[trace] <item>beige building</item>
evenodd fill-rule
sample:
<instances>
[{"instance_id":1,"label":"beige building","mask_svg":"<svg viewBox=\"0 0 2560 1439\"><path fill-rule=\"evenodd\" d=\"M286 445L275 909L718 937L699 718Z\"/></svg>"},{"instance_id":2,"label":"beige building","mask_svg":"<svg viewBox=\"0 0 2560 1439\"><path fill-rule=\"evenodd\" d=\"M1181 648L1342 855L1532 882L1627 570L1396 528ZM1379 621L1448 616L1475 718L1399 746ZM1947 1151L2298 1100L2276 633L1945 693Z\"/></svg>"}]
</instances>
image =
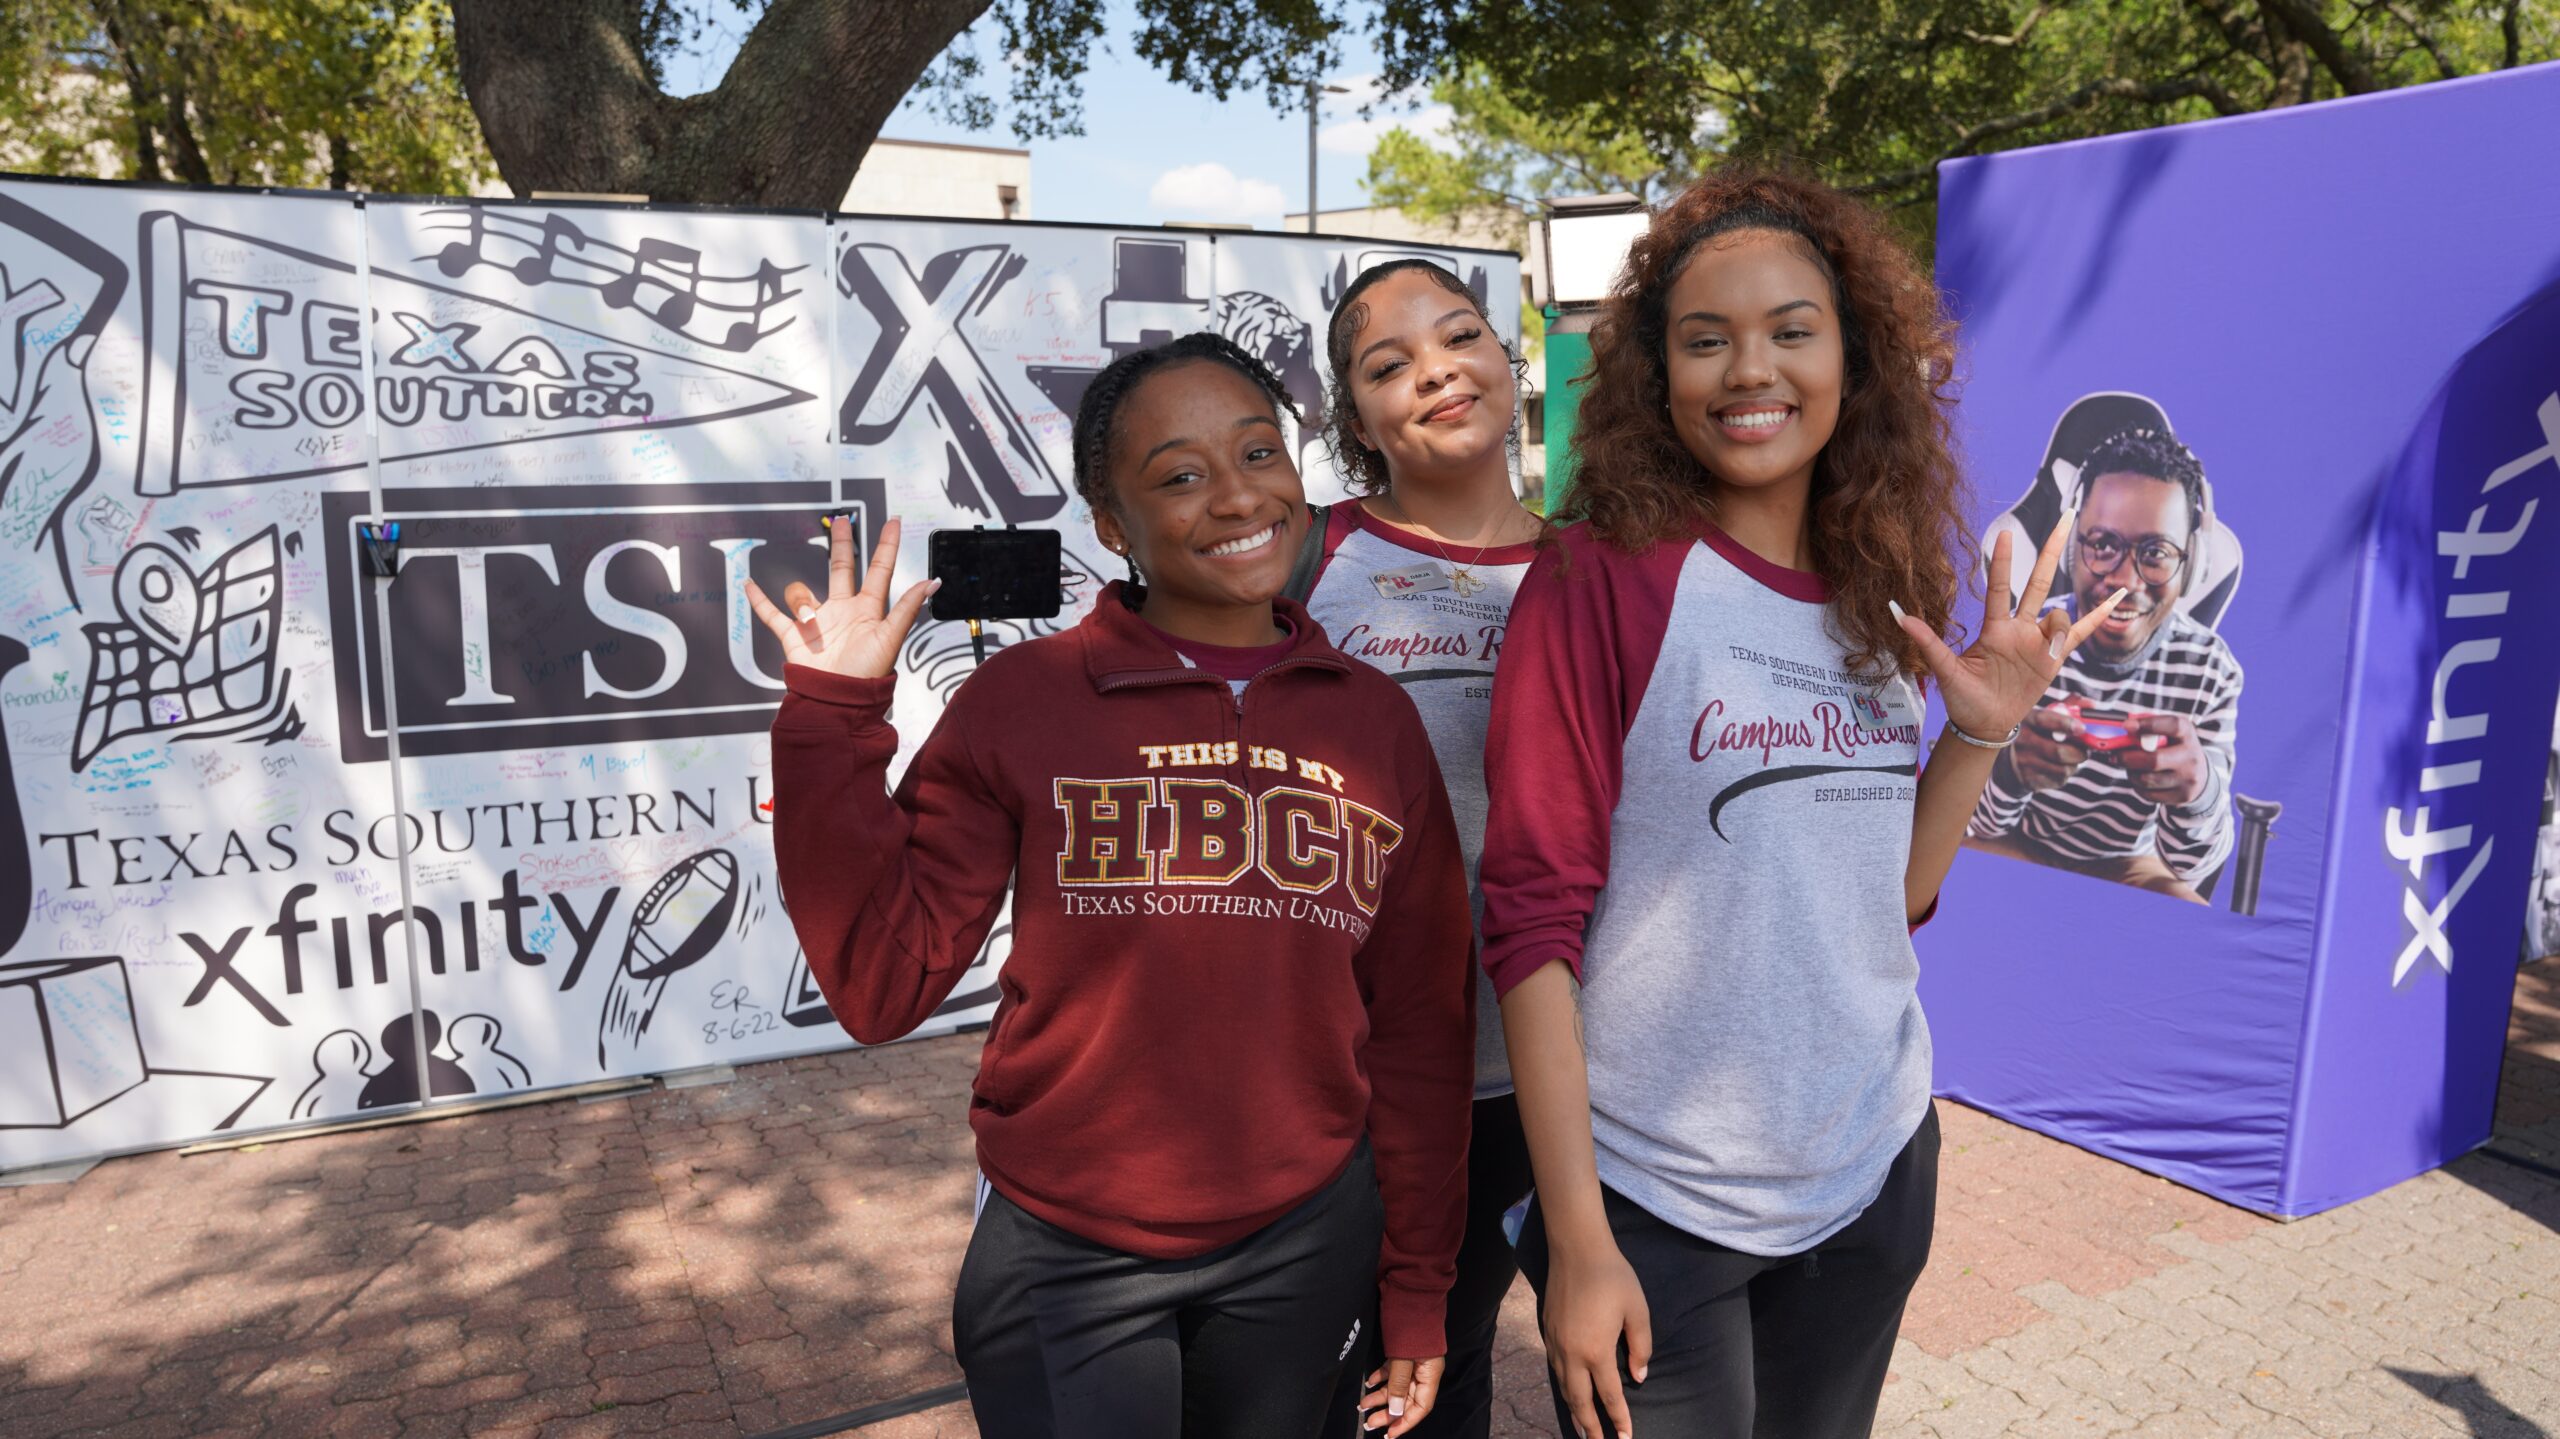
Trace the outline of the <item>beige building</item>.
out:
<instances>
[{"instance_id":1,"label":"beige building","mask_svg":"<svg viewBox=\"0 0 2560 1439\"><path fill-rule=\"evenodd\" d=\"M1470 212L1449 221L1423 221L1393 207L1358 207L1318 210L1316 217L1316 232L1418 243L1525 251L1531 229L1525 217L1494 212ZM1282 231L1305 234L1307 216L1302 211L1284 217Z\"/></svg>"},{"instance_id":2,"label":"beige building","mask_svg":"<svg viewBox=\"0 0 2560 1439\"><path fill-rule=\"evenodd\" d=\"M840 207L847 212L995 220L1030 219L1030 153L1025 149L880 138L869 148Z\"/></svg>"}]
</instances>

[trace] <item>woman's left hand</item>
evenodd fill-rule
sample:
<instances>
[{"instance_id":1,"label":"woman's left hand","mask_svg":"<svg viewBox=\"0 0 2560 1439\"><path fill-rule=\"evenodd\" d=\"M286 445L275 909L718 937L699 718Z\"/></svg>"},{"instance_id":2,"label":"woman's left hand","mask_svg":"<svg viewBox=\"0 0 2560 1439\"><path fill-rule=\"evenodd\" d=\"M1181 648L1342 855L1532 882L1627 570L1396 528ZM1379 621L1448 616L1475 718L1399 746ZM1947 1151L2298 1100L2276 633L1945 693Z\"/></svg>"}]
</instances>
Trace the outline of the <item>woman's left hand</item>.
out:
<instances>
[{"instance_id":1,"label":"woman's left hand","mask_svg":"<svg viewBox=\"0 0 2560 1439\"><path fill-rule=\"evenodd\" d=\"M2069 654L2116 609L2128 593L2121 588L2074 625L2063 610L2044 611L2070 522L2067 515L2048 539L2014 608L2009 605L2012 538L2006 530L1996 539L1989 567L1984 622L1972 645L1959 656L1921 620L1894 607L1897 621L1918 645L1950 721L1967 734L1990 740L2011 734L2045 690Z\"/></svg>"},{"instance_id":2,"label":"woman's left hand","mask_svg":"<svg viewBox=\"0 0 2560 1439\"><path fill-rule=\"evenodd\" d=\"M1392 1359L1366 1377L1358 1407L1363 1411L1362 1427L1365 1432L1382 1432L1384 1439L1397 1439L1419 1423L1433 1408L1445 1366L1445 1355L1418 1360Z\"/></svg>"}]
</instances>

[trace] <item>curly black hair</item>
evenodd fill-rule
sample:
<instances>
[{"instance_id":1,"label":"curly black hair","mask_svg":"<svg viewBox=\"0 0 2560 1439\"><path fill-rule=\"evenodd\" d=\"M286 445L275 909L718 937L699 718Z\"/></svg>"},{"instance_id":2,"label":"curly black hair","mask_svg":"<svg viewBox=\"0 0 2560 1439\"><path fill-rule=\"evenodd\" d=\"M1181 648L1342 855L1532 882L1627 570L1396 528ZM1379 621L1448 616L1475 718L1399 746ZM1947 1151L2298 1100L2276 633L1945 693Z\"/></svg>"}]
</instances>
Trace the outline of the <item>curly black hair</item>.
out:
<instances>
[{"instance_id":1,"label":"curly black hair","mask_svg":"<svg viewBox=\"0 0 2560 1439\"><path fill-rule=\"evenodd\" d=\"M1361 272L1344 291L1328 324L1327 343L1326 444L1336 469L1353 493L1384 494L1391 484L1383 454L1361 442L1356 432L1357 415L1350 384L1353 343L1369 315L1361 298L1369 288L1396 274L1417 269L1442 288L1463 299L1485 323L1486 331L1503 350L1514 373L1514 424L1509 443L1518 446L1518 397L1526 392L1526 362L1494 325L1482 299L1448 268L1428 259L1409 256L1376 264Z\"/></svg>"},{"instance_id":2,"label":"curly black hair","mask_svg":"<svg viewBox=\"0 0 2560 1439\"><path fill-rule=\"evenodd\" d=\"M2178 485L2186 496L2190 517L2190 534L2202 529L2210 518L2210 487L2201 463L2190 449L2167 431L2146 427L2135 427L2113 433L2092 446L2080 468L2072 499L2073 509L2083 502L2094 479L2108 474L2129 473L2151 477Z\"/></svg>"},{"instance_id":3,"label":"curly black hair","mask_svg":"<svg viewBox=\"0 0 2560 1439\"><path fill-rule=\"evenodd\" d=\"M1093 379L1080 399L1072 435L1073 473L1078 495L1096 512L1118 512L1118 499L1110 480L1109 467L1118 410L1146 379L1163 371L1203 362L1223 365L1257 385L1271 401L1275 417L1304 423L1294 402L1273 369L1222 335L1196 331L1116 358Z\"/></svg>"}]
</instances>

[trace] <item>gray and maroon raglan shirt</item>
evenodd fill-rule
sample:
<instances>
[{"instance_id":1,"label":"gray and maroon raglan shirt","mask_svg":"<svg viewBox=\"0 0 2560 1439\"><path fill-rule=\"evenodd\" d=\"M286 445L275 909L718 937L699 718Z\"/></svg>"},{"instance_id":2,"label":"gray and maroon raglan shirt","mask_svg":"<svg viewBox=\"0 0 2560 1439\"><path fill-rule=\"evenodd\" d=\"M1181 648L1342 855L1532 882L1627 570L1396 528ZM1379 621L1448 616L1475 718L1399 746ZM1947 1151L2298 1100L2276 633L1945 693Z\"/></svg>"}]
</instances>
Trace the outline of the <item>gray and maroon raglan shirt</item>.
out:
<instances>
[{"instance_id":1,"label":"gray and maroon raglan shirt","mask_svg":"<svg viewBox=\"0 0 2560 1439\"><path fill-rule=\"evenodd\" d=\"M1919 754L1918 714L1899 680L1879 685L1848 674L1819 577L1769 564L1712 527L1630 557L1574 525L1532 566L1510 618L1488 735L1489 824L1481 862L1483 961L1498 994L1557 959L1574 967L1582 986L1596 1160L1602 1182L1679 1229L1747 1253L1794 1254L1843 1227L1869 1204L1929 1105L1931 1058L1904 898Z\"/></svg>"},{"instance_id":2,"label":"gray and maroon raglan shirt","mask_svg":"<svg viewBox=\"0 0 2560 1439\"><path fill-rule=\"evenodd\" d=\"M1483 759L1496 672L1512 602L1540 547L1533 543L1490 547L1440 546L1378 521L1355 500L1332 505L1323 542L1323 561L1304 606L1340 650L1395 679L1419 711L1446 785L1466 866L1472 906L1480 925L1483 910L1475 881L1487 823ZM1509 1093L1512 1088L1498 1009L1489 985L1477 987L1475 1097L1482 1099Z\"/></svg>"}]
</instances>

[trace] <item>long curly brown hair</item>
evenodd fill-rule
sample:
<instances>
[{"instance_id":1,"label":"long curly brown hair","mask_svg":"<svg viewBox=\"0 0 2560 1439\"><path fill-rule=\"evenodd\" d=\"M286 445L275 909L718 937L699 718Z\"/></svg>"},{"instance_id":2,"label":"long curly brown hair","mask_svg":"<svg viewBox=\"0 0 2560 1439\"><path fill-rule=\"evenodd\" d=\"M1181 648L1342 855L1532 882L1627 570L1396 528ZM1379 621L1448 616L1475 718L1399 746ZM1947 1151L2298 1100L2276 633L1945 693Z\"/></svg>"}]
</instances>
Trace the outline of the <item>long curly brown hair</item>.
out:
<instances>
[{"instance_id":1,"label":"long curly brown hair","mask_svg":"<svg viewBox=\"0 0 2560 1439\"><path fill-rule=\"evenodd\" d=\"M1926 675L1918 647L1892 620L1887 601L1897 601L1942 635L1951 634L1960 574L1979 568L1963 523L1965 487L1951 444L1954 332L1932 280L1894 238L1878 211L1826 184L1784 169L1730 163L1702 177L1659 211L1632 248L1594 326L1573 443L1576 455L1571 510L1602 540L1629 553L1686 533L1714 512L1712 478L1675 432L1667 406L1667 306L1671 287L1701 243L1742 230L1774 230L1807 241L1827 273L1843 326L1845 385L1836 429L1816 460L1810 495L1809 545L1815 570L1831 589L1830 621L1856 673L1879 676L1889 663L1915 678Z\"/></svg>"}]
</instances>

